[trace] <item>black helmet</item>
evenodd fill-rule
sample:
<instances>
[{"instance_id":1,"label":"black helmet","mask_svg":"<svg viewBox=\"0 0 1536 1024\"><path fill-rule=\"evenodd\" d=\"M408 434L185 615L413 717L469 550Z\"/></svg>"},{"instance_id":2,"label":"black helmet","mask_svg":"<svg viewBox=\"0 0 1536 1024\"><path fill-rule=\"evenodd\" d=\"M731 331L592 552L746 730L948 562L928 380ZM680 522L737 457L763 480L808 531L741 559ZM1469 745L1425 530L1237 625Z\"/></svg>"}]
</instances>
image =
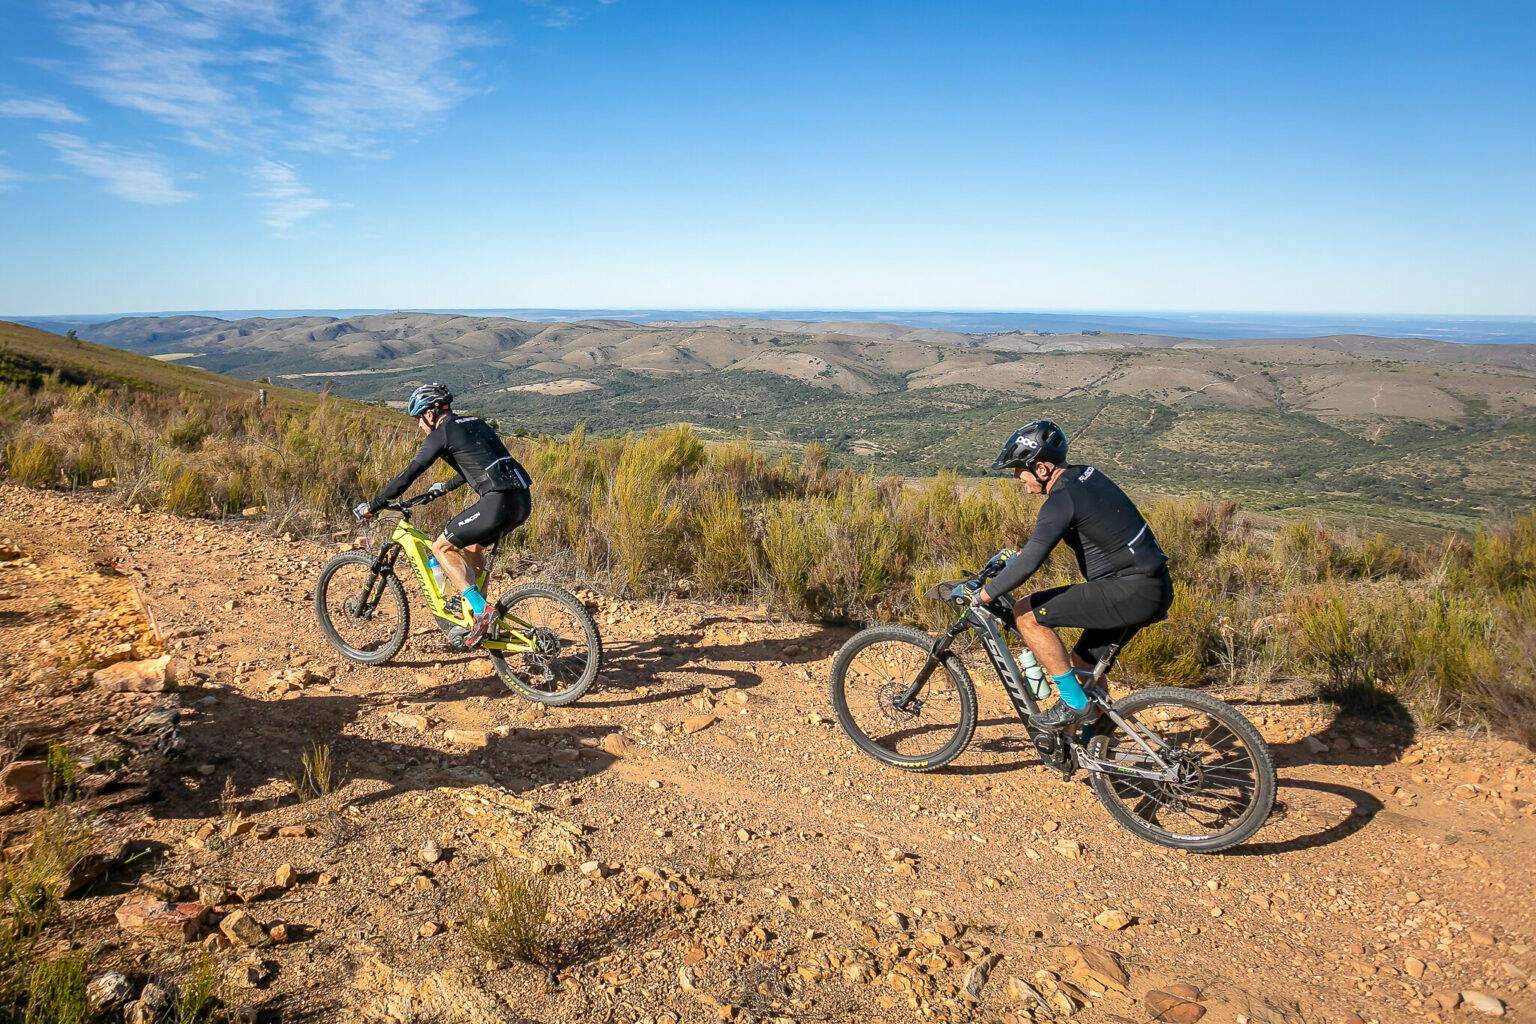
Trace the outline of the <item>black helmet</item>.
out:
<instances>
[{"instance_id":1,"label":"black helmet","mask_svg":"<svg viewBox=\"0 0 1536 1024\"><path fill-rule=\"evenodd\" d=\"M989 468L993 470L1031 467L1036 461L1043 459L1059 465L1064 465L1068 447L1068 442L1063 432L1053 422L1042 420L1032 422L1020 428L1011 435Z\"/></svg>"},{"instance_id":2,"label":"black helmet","mask_svg":"<svg viewBox=\"0 0 1536 1024\"><path fill-rule=\"evenodd\" d=\"M415 419L430 409L449 405L454 397L445 386L437 382L430 382L419 387L412 392L407 403L407 413Z\"/></svg>"}]
</instances>

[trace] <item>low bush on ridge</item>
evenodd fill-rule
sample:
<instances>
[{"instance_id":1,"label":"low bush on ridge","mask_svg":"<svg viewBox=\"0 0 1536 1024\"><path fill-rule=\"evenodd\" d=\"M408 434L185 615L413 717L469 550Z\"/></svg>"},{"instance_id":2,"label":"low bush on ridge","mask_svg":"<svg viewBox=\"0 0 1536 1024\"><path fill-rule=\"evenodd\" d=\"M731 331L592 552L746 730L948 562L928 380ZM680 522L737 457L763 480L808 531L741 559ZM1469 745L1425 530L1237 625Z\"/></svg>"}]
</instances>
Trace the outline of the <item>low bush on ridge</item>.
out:
<instances>
[{"instance_id":1,"label":"low bush on ridge","mask_svg":"<svg viewBox=\"0 0 1536 1024\"><path fill-rule=\"evenodd\" d=\"M746 440L707 445L685 424L622 437L513 438L509 443L535 479L534 514L513 536L514 554L638 597L680 593L706 599L763 600L788 613L830 620L899 620L937 627L945 611L919 598L930 585L980 565L997 548L1024 542L1039 505L1010 480L963 481L948 473L922 482L828 467L826 448L809 444L800 459L767 457ZM1123 660L1133 682L1189 685L1215 679L1262 689L1282 675L1311 677L1324 697L1361 712L1406 707L1425 725L1481 722L1536 747L1536 511L1469 538L1413 551L1383 536L1340 536L1307 521L1266 528L1227 503L1160 498L1146 506L1155 531L1174 561L1177 586L1171 616L1130 645ZM390 429L352 403L326 400L307 410L51 382L0 389L0 442L7 477L34 486L80 487L102 480L113 499L195 515L230 515L259 505L270 530L319 531L381 487L412 456L421 435L407 419ZM1071 555L1059 549L1035 580L1043 587L1075 579ZM422 516L428 530L447 518L451 500Z\"/></svg>"}]
</instances>

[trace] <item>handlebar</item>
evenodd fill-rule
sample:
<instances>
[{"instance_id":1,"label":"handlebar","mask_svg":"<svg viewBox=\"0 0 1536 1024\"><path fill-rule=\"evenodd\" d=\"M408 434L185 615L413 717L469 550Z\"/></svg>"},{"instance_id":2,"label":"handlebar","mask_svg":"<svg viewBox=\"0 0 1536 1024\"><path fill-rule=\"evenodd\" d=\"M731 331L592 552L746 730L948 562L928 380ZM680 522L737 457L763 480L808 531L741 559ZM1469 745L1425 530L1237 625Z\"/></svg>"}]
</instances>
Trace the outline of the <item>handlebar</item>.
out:
<instances>
[{"instance_id":1,"label":"handlebar","mask_svg":"<svg viewBox=\"0 0 1536 1024\"><path fill-rule=\"evenodd\" d=\"M428 491L414 497L400 501L386 501L378 512L389 511L398 513L408 520L411 509L435 501L442 494L434 494ZM359 514L358 519L364 518Z\"/></svg>"}]
</instances>

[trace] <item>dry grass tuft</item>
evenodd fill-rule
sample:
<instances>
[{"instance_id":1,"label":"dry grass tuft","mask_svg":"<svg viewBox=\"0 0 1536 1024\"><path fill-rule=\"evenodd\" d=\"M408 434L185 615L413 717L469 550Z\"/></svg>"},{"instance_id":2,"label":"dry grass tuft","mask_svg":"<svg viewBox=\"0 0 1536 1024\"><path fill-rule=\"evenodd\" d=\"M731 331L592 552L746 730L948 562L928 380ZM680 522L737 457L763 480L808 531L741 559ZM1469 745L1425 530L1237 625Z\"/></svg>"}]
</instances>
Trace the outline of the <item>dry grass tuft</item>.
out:
<instances>
[{"instance_id":1,"label":"dry grass tuft","mask_svg":"<svg viewBox=\"0 0 1536 1024\"><path fill-rule=\"evenodd\" d=\"M552 902L549 880L543 875L530 872L519 863L498 859L490 862L487 872L473 892L460 897L459 906L465 917L464 935L474 948L497 962L513 960L537 964L548 951L551 933L549 918Z\"/></svg>"}]
</instances>

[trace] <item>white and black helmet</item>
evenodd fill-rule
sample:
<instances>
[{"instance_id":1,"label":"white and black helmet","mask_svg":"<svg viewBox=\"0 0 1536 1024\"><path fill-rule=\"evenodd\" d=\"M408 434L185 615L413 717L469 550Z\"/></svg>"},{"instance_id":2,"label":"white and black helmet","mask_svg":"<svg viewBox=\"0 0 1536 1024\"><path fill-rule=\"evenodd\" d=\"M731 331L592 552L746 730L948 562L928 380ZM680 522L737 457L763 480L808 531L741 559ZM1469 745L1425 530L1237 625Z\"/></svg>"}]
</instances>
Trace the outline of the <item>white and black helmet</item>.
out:
<instances>
[{"instance_id":1,"label":"white and black helmet","mask_svg":"<svg viewBox=\"0 0 1536 1024\"><path fill-rule=\"evenodd\" d=\"M1030 423L1018 429L1010 436L997 457L989 468L993 470L1020 468L1028 468L1041 459L1064 466L1069 442L1060 428L1050 421L1041 420Z\"/></svg>"},{"instance_id":2,"label":"white and black helmet","mask_svg":"<svg viewBox=\"0 0 1536 1024\"><path fill-rule=\"evenodd\" d=\"M451 405L453 398L451 393L442 383L431 382L414 389L407 402L407 413L414 418L419 417L430 409Z\"/></svg>"}]
</instances>

